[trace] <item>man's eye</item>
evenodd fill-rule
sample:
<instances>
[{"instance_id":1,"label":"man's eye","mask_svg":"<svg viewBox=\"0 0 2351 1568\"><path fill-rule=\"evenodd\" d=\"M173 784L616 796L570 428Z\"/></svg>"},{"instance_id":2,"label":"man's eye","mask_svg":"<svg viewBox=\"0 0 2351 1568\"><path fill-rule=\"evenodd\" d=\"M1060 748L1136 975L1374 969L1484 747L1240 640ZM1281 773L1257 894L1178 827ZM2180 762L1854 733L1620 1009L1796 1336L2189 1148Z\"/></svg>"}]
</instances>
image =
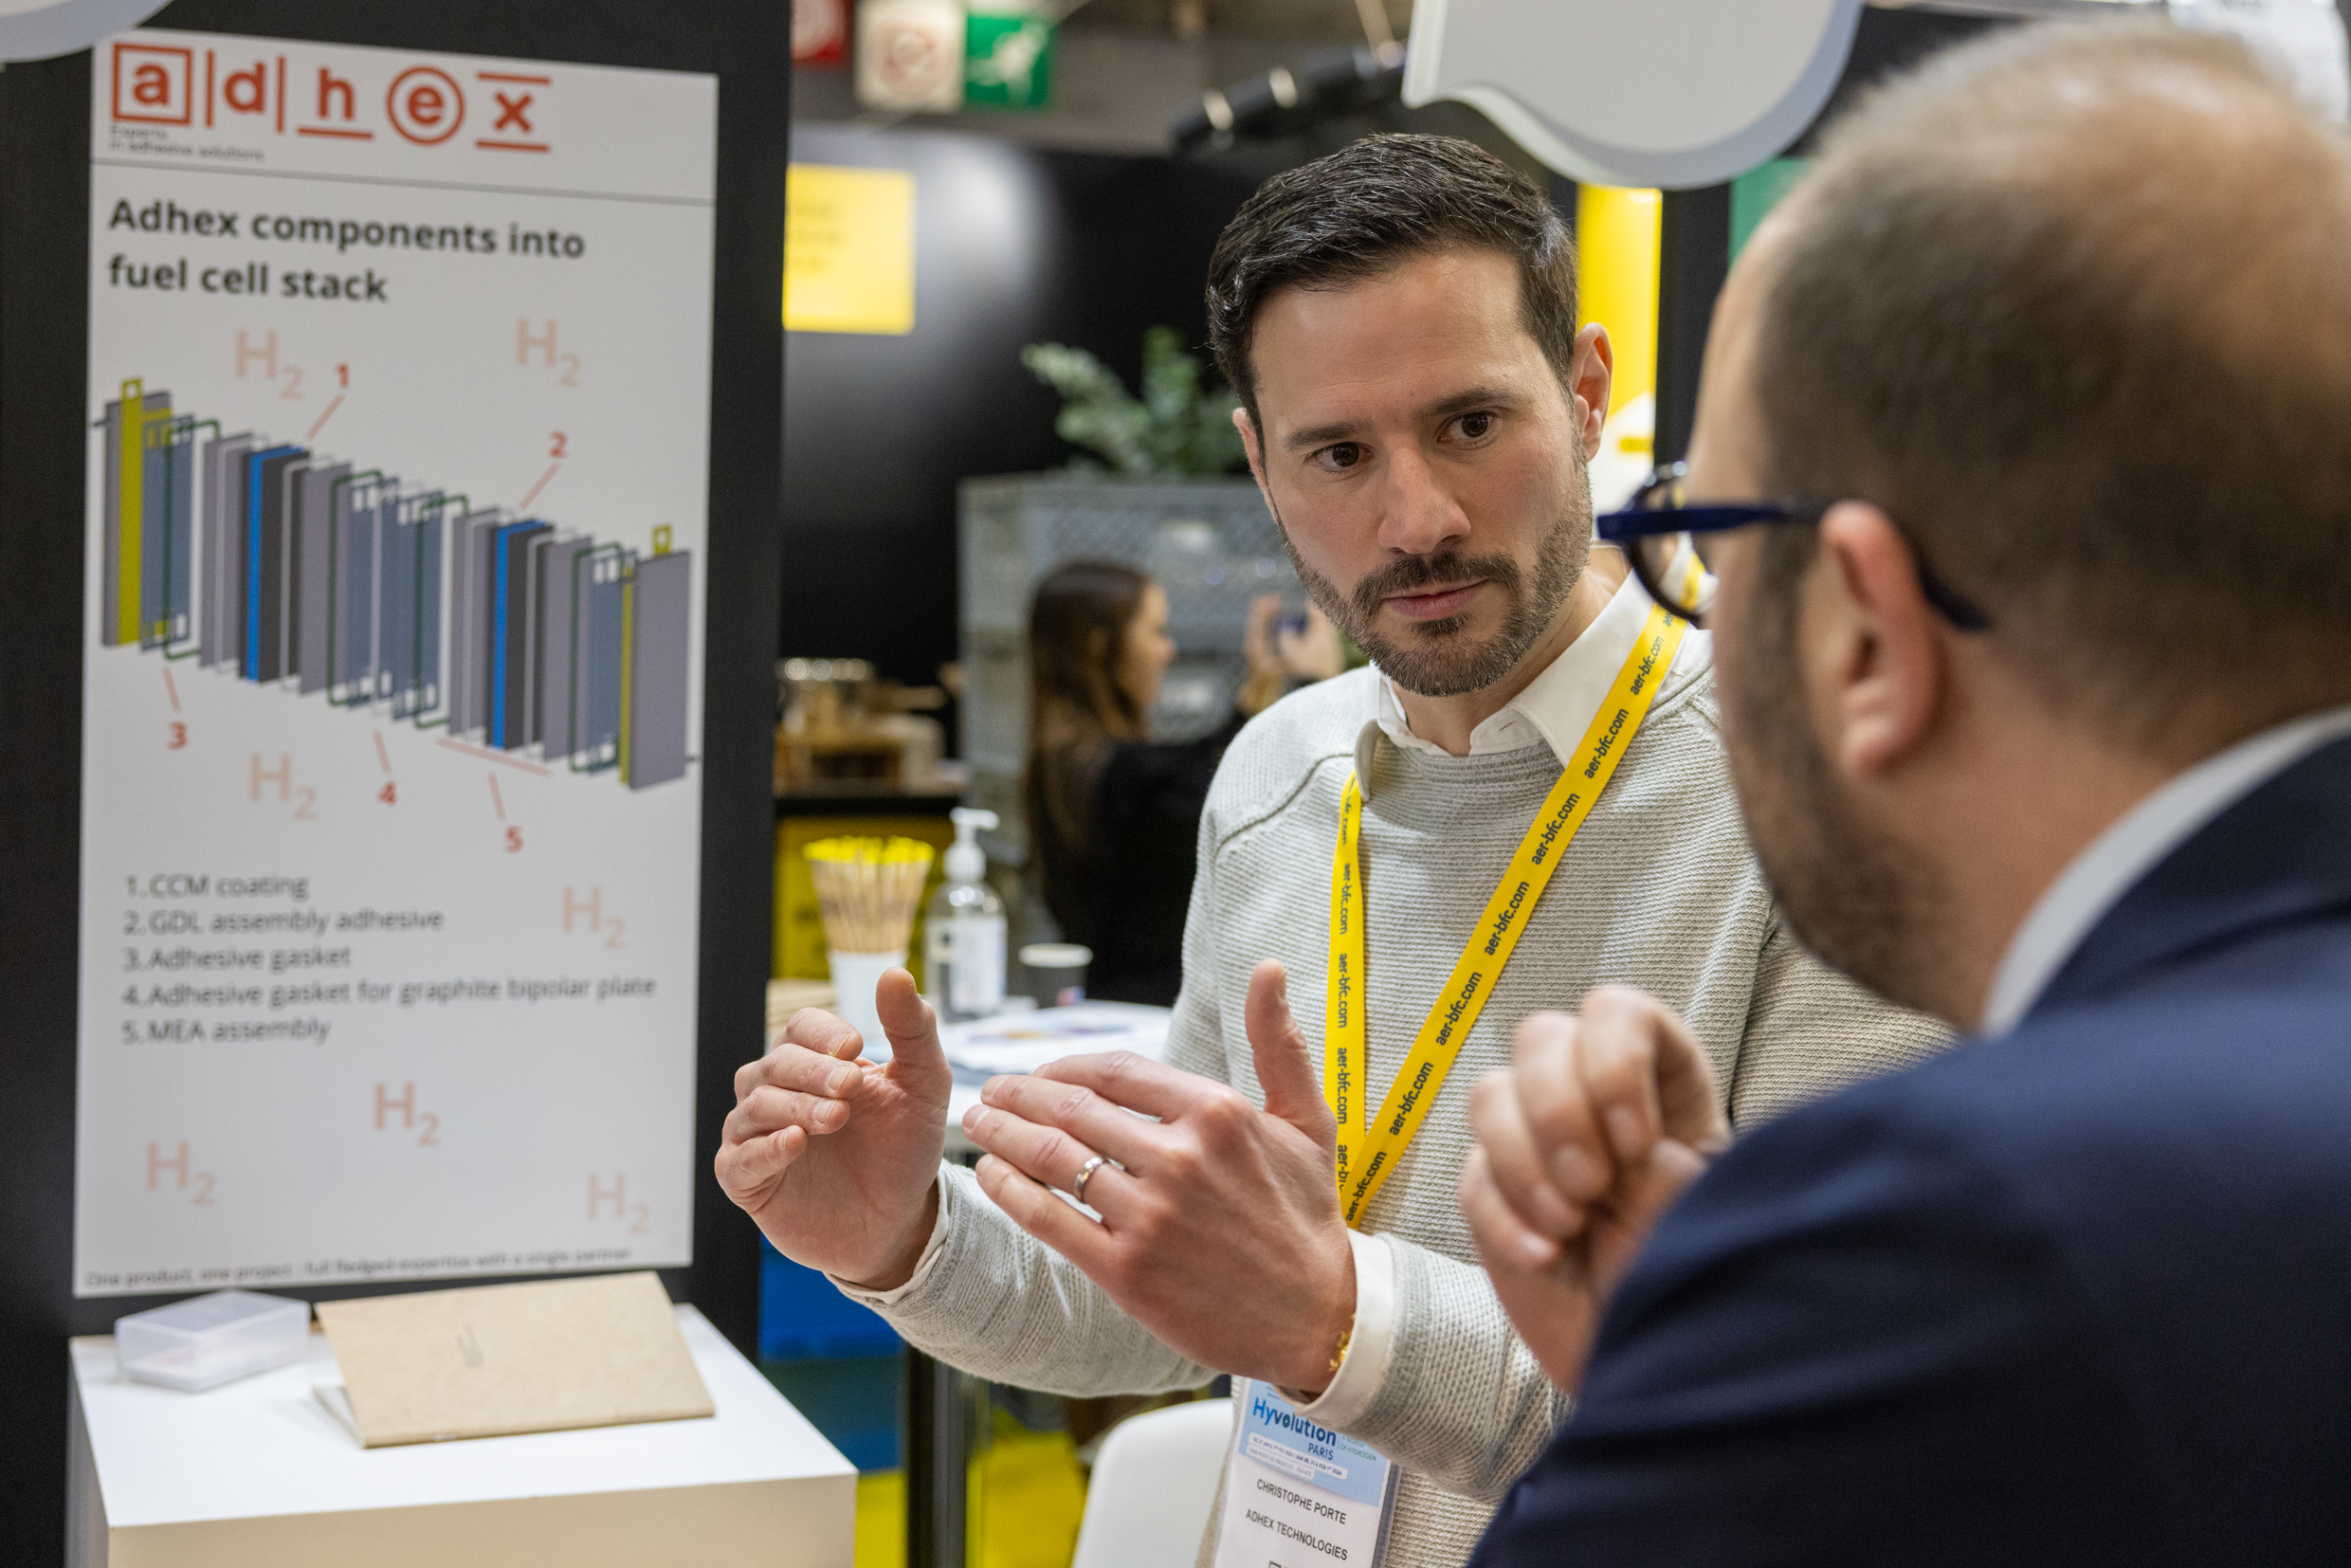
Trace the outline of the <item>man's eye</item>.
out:
<instances>
[{"instance_id":1,"label":"man's eye","mask_svg":"<svg viewBox=\"0 0 2351 1568\"><path fill-rule=\"evenodd\" d=\"M1463 436L1471 440L1481 439L1490 432L1495 422L1495 415L1489 411L1475 411L1459 417L1457 425Z\"/></svg>"},{"instance_id":2,"label":"man's eye","mask_svg":"<svg viewBox=\"0 0 2351 1568\"><path fill-rule=\"evenodd\" d=\"M1326 467L1337 469L1346 469L1358 465L1363 459L1363 450L1358 444L1342 443L1322 449L1319 455Z\"/></svg>"}]
</instances>

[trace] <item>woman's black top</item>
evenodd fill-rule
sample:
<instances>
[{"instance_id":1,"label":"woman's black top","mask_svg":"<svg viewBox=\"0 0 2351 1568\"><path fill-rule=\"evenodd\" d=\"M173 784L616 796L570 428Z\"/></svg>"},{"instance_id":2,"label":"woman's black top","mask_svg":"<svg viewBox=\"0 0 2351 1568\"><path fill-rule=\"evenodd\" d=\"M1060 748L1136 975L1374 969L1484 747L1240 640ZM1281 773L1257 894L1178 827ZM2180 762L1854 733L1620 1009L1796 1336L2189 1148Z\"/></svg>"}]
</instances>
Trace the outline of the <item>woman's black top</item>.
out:
<instances>
[{"instance_id":1,"label":"woman's black top","mask_svg":"<svg viewBox=\"0 0 2351 1568\"><path fill-rule=\"evenodd\" d=\"M1200 818L1215 768L1245 720L1237 714L1212 735L1181 743L1117 742L1109 746L1091 792L1085 851L1062 855L1041 841L1041 880L1047 901L1066 938L1093 950L1086 986L1089 998L1172 1006L1182 976L1182 939L1194 874Z\"/></svg>"}]
</instances>

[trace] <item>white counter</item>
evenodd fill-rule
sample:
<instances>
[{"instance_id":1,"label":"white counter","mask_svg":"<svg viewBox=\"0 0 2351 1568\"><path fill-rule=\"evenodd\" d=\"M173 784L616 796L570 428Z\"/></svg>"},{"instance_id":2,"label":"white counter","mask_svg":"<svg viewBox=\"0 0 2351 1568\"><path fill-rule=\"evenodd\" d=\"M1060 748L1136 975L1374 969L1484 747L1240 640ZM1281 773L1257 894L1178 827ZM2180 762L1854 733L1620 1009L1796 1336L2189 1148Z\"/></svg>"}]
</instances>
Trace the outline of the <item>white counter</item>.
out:
<instances>
[{"instance_id":1,"label":"white counter","mask_svg":"<svg viewBox=\"0 0 2351 1568\"><path fill-rule=\"evenodd\" d=\"M854 1520L855 1468L690 1306L676 1307L681 1326L718 1410L711 1418L366 1449L314 1398L313 1386L341 1381L324 1335L313 1331L308 1359L194 1395L119 1378L111 1337L73 1339L68 1563L78 1568L453 1568L542 1562L583 1568L755 1560L766 1568L850 1568Z\"/></svg>"}]
</instances>

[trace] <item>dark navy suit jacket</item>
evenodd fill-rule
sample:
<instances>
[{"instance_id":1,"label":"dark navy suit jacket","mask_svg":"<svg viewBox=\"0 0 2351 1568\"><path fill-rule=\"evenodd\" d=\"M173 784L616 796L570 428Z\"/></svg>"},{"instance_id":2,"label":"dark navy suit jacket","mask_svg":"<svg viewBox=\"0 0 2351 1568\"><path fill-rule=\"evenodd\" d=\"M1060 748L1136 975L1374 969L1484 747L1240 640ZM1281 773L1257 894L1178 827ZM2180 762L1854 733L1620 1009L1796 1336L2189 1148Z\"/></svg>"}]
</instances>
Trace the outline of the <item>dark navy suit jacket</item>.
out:
<instances>
[{"instance_id":1,"label":"dark navy suit jacket","mask_svg":"<svg viewBox=\"0 0 2351 1568\"><path fill-rule=\"evenodd\" d=\"M1741 1140L1668 1216L1608 1309L1577 1410L1497 1513L1473 1568L1545 1565L2283 1563L2351 1563L2351 741L2319 750L2244 797L2156 866L2094 927L2015 1032L1805 1108Z\"/></svg>"}]
</instances>

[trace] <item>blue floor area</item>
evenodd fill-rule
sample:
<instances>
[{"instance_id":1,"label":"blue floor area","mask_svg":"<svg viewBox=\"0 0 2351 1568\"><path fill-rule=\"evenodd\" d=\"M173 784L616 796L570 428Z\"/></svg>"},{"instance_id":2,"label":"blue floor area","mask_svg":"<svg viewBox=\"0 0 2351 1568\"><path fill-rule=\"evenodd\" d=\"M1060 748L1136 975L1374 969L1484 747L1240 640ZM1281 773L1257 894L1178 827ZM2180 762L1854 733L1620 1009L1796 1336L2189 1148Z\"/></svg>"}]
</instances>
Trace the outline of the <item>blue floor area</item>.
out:
<instances>
[{"instance_id":1,"label":"blue floor area","mask_svg":"<svg viewBox=\"0 0 2351 1568\"><path fill-rule=\"evenodd\" d=\"M777 1388L861 1471L895 1468L900 1463L903 1368L901 1340L880 1316L842 1295L821 1273L790 1262L763 1241L759 1343L761 1370Z\"/></svg>"}]
</instances>

